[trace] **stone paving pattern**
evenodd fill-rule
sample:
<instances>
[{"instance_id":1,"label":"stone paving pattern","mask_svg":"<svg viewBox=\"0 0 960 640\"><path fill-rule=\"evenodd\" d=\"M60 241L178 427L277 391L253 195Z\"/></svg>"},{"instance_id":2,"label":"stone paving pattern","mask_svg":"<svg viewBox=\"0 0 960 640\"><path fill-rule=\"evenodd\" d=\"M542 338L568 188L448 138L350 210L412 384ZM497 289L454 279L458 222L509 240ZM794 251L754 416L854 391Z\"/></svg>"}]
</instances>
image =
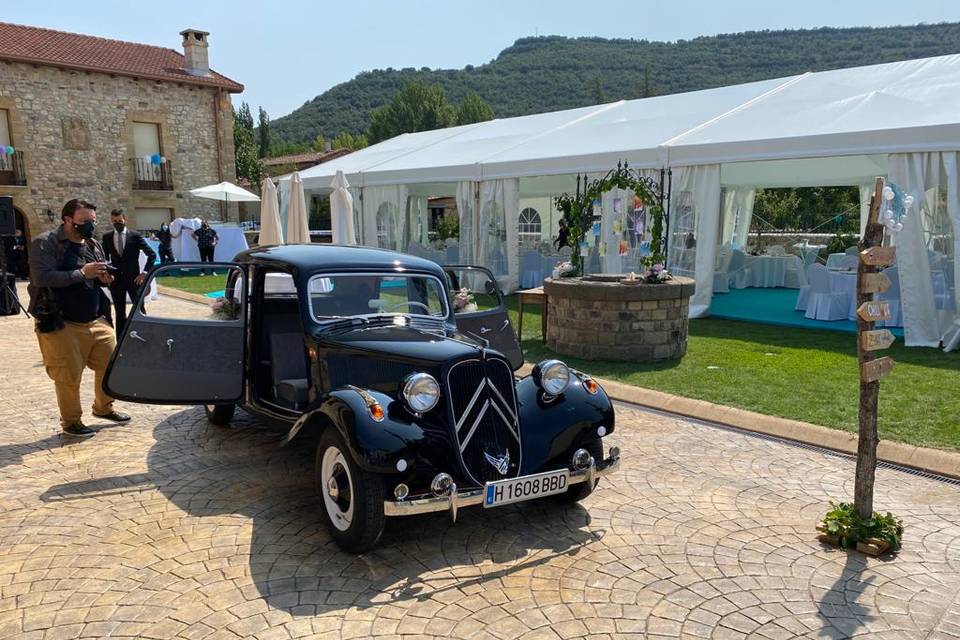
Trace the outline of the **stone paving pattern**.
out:
<instances>
[{"instance_id":1,"label":"stone paving pattern","mask_svg":"<svg viewBox=\"0 0 960 640\"><path fill-rule=\"evenodd\" d=\"M474 638L480 640L582 638L960 638L960 487L889 470L879 470L877 506L905 516L905 547L895 559L873 559L824 547L815 540L814 524L831 499L852 495L853 464L839 457L644 412L619 409L617 434L607 439L625 454L622 470L580 506L562 507L546 500L494 510L466 509L455 526L442 514L391 521L379 549L359 557L339 552L324 530L312 488L313 443L304 438L283 449L264 427L241 412L231 429L209 426L199 408L121 404L135 419L122 427L88 421L101 431L92 439L72 443L59 435L53 388L44 373L30 322L23 317L0 320L0 637L49 640L71 638ZM92 400L90 375L84 382L85 407ZM194 303L161 299L170 308Z\"/></svg>"}]
</instances>

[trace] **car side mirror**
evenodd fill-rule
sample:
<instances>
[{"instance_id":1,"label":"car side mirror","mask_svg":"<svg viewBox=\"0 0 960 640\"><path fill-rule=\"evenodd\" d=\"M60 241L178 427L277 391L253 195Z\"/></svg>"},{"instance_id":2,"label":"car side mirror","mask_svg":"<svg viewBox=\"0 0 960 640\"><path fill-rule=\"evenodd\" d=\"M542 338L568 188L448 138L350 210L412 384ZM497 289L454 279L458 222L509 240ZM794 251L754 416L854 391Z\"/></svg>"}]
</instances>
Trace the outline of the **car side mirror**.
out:
<instances>
[{"instance_id":1,"label":"car side mirror","mask_svg":"<svg viewBox=\"0 0 960 640\"><path fill-rule=\"evenodd\" d=\"M490 280L486 280L485 285L485 289L487 294L492 294L496 293L496 284Z\"/></svg>"}]
</instances>

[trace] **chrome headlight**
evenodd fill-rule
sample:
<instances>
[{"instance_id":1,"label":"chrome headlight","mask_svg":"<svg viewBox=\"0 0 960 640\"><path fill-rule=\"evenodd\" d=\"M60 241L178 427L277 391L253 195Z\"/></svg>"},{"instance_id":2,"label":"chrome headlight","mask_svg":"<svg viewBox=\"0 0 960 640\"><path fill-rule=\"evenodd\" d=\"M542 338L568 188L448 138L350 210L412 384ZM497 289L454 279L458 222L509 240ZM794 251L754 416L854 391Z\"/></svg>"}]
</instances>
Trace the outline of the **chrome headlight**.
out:
<instances>
[{"instance_id":1,"label":"chrome headlight","mask_svg":"<svg viewBox=\"0 0 960 640\"><path fill-rule=\"evenodd\" d=\"M534 369L533 373L535 381L548 395L555 396L563 392L569 384L571 374L569 368L562 362L558 360L546 360L539 363Z\"/></svg>"},{"instance_id":2,"label":"chrome headlight","mask_svg":"<svg viewBox=\"0 0 960 640\"><path fill-rule=\"evenodd\" d=\"M426 373L415 373L406 379L402 388L402 396L409 409L415 413L420 414L427 412L436 406L440 396L440 388L438 382L430 375Z\"/></svg>"}]
</instances>

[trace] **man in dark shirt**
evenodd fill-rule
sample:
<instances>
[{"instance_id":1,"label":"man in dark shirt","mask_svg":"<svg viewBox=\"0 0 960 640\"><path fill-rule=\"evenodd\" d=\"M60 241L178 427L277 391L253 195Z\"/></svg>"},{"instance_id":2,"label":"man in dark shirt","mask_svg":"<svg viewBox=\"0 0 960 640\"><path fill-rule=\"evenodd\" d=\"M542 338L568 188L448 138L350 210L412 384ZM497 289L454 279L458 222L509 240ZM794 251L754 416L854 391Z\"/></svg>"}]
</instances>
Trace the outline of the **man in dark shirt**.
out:
<instances>
[{"instance_id":1,"label":"man in dark shirt","mask_svg":"<svg viewBox=\"0 0 960 640\"><path fill-rule=\"evenodd\" d=\"M115 334L109 320L110 304L101 287L112 282L102 247L93 237L96 219L95 206L83 200L75 199L66 203L61 214L62 224L55 229L38 235L31 244L30 258L29 310L37 320L36 333L47 374L54 381L61 420L61 426L65 434L81 437L91 437L95 432L83 424L79 389L84 367L90 367L95 373L95 398L92 410L95 416L118 422L126 422L131 417L113 410L113 400L102 388L103 377L116 343Z\"/></svg>"},{"instance_id":2,"label":"man in dark shirt","mask_svg":"<svg viewBox=\"0 0 960 640\"><path fill-rule=\"evenodd\" d=\"M113 266L117 269L113 274L113 281L109 287L113 298L115 327L118 334L122 333L125 327L127 318L126 309L126 301L128 297L136 307L141 287L156 261L156 254L143 237L137 232L127 228L124 212L119 209L114 209L109 216L114 229L104 234L103 239L104 249ZM141 252L146 255L146 263L142 272L139 261Z\"/></svg>"},{"instance_id":3,"label":"man in dark shirt","mask_svg":"<svg viewBox=\"0 0 960 640\"><path fill-rule=\"evenodd\" d=\"M210 227L205 219L201 221L201 227L193 232L192 236L197 242L201 262L214 262L215 247L219 239L216 230Z\"/></svg>"}]
</instances>

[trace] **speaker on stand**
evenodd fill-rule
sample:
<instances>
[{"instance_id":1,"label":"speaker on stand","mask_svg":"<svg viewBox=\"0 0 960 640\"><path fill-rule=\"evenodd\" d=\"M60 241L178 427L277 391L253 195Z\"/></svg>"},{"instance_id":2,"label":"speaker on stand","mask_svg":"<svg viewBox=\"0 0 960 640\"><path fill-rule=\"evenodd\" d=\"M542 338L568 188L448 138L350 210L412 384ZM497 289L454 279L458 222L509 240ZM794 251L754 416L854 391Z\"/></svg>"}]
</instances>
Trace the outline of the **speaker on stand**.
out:
<instances>
[{"instance_id":1,"label":"speaker on stand","mask_svg":"<svg viewBox=\"0 0 960 640\"><path fill-rule=\"evenodd\" d=\"M7 316L18 315L22 309L25 314L29 315L20 302L17 293L15 275L6 273L6 246L0 246L0 316ZM11 196L0 196L0 238L14 236L16 232L15 214Z\"/></svg>"}]
</instances>

